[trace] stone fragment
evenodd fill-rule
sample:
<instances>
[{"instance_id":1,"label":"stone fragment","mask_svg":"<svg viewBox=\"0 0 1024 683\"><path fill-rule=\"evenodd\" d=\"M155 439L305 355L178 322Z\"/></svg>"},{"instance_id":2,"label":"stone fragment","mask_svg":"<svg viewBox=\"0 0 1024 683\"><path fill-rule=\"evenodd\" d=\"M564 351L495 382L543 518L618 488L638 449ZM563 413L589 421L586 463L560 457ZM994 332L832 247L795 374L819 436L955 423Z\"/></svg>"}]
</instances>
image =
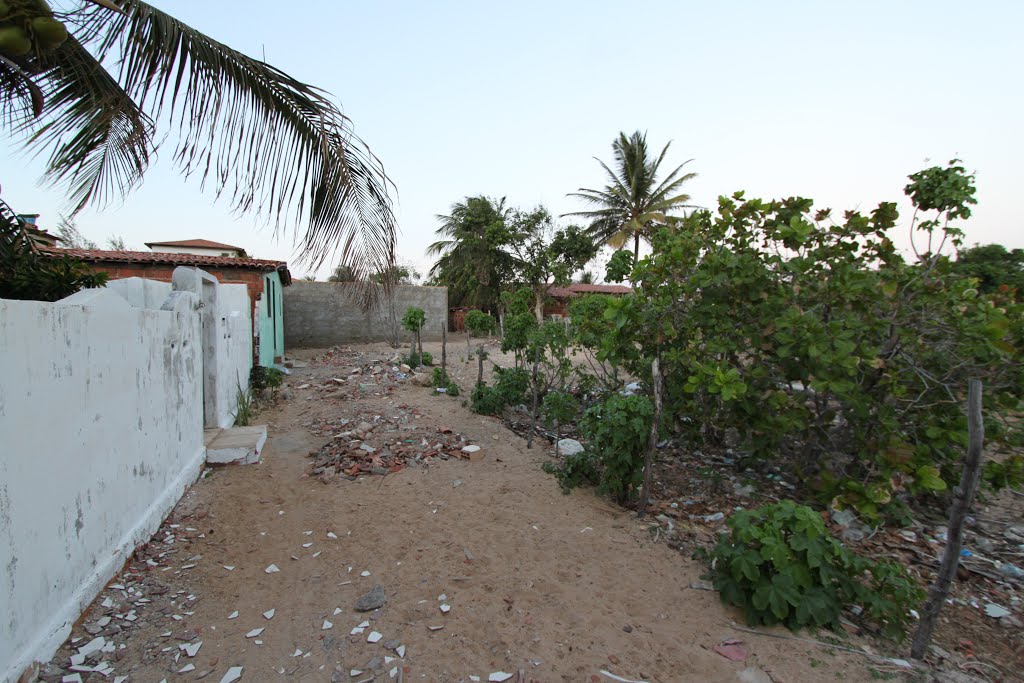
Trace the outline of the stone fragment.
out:
<instances>
[{"instance_id":1,"label":"stone fragment","mask_svg":"<svg viewBox=\"0 0 1024 683\"><path fill-rule=\"evenodd\" d=\"M358 599L355 608L357 611L364 612L375 610L383 606L387 601L383 586L377 585L373 589L362 596Z\"/></svg>"},{"instance_id":2,"label":"stone fragment","mask_svg":"<svg viewBox=\"0 0 1024 683\"><path fill-rule=\"evenodd\" d=\"M558 441L557 445L559 454L565 456L570 456L578 454L585 450L584 446L578 441L574 439L565 438Z\"/></svg>"}]
</instances>

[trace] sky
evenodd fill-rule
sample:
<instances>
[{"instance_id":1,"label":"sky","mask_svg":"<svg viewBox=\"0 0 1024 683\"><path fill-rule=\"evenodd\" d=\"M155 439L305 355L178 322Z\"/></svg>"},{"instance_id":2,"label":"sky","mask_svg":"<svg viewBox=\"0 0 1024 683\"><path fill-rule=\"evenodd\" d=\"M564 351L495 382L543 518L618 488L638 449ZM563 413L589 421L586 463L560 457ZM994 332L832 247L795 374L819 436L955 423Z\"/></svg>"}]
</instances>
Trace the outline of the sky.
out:
<instances>
[{"instance_id":1,"label":"sky","mask_svg":"<svg viewBox=\"0 0 1024 683\"><path fill-rule=\"evenodd\" d=\"M557 215L584 208L566 193L605 184L595 157L611 161L611 141L622 131L645 130L653 147L671 143L665 167L684 163L699 176L686 186L696 205L714 207L717 196L744 189L750 197L812 196L820 208L871 210L879 201L899 201L903 220L895 242L908 250L909 206L902 192L908 174L958 157L976 176L978 206L965 226L966 242L1024 247L1024 227L1017 212L1024 154L1024 40L1024 3L1006 1L718 2L430 2L202 0L151 0L155 5L209 35L331 93L397 185L398 257L426 273L432 261L423 252L435 238L436 217L467 196L507 197L509 205L527 208L542 204ZM171 161L175 130L163 127L168 144L140 187L119 202L78 215L79 231L100 244L114 234L138 250L148 241L205 238L240 246L256 257L289 260L295 277L310 271L295 261L292 234L277 235L257 217L232 215L229 204L180 174ZM40 213L40 226L53 228L66 205L61 192L40 184L46 155L32 156L8 133L0 148L2 198L20 213Z\"/></svg>"}]
</instances>

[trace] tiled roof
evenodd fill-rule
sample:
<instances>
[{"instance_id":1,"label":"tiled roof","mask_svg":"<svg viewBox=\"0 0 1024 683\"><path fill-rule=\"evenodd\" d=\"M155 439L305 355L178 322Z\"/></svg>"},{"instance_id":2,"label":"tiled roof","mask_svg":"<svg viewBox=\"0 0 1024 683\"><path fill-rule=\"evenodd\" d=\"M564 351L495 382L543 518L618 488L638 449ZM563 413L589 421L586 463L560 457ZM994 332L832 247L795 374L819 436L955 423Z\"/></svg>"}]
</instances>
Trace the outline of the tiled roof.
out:
<instances>
[{"instance_id":1,"label":"tiled roof","mask_svg":"<svg viewBox=\"0 0 1024 683\"><path fill-rule=\"evenodd\" d=\"M203 239L192 239L189 240L154 242L145 243L147 247L160 246L171 246L187 248L205 248L210 249L233 250L245 254L245 249L235 246Z\"/></svg>"},{"instance_id":2,"label":"tiled roof","mask_svg":"<svg viewBox=\"0 0 1024 683\"><path fill-rule=\"evenodd\" d=\"M182 253L125 251L117 250L68 249L49 247L40 247L41 253L58 258L65 255L88 262L134 263L226 268L238 268L263 271L282 270L282 280L290 281L290 274L285 261L280 261L235 257L212 256Z\"/></svg>"},{"instance_id":3,"label":"tiled roof","mask_svg":"<svg viewBox=\"0 0 1024 683\"><path fill-rule=\"evenodd\" d=\"M571 298L575 296L586 294L598 294L623 295L631 293L632 289L628 287L620 285L602 285L580 284L573 284L564 288L560 287L556 287L549 290L549 295L554 298Z\"/></svg>"}]
</instances>

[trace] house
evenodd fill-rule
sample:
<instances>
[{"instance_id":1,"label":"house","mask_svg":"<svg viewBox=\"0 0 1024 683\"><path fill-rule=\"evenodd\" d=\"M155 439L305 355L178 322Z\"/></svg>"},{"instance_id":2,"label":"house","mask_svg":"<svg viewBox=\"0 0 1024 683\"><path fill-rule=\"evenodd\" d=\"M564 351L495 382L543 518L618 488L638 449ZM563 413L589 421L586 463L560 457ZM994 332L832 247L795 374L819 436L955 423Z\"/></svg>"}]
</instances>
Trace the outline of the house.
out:
<instances>
[{"instance_id":1,"label":"house","mask_svg":"<svg viewBox=\"0 0 1024 683\"><path fill-rule=\"evenodd\" d=\"M590 294L600 294L614 296L624 296L633 292L628 286L616 285L572 284L567 287L553 287L548 293L550 300L544 307L544 316L568 317L568 306L571 299Z\"/></svg>"},{"instance_id":2,"label":"house","mask_svg":"<svg viewBox=\"0 0 1024 683\"><path fill-rule=\"evenodd\" d=\"M58 258L65 255L84 261L93 272L106 272L111 280L135 277L171 283L173 270L179 266L194 266L208 272L222 284L246 284L252 312L253 352L254 362L266 367L281 362L284 354L284 325L282 288L291 285L291 276L286 262L248 258L242 248L201 240L188 240L181 243L151 243L160 250L151 252L65 248L40 244L40 253ZM179 251L164 251L164 244L170 244L169 249L175 248ZM181 246L198 242L204 243L198 246ZM220 255L229 252L239 255ZM193 253L201 250L208 253Z\"/></svg>"},{"instance_id":3,"label":"house","mask_svg":"<svg viewBox=\"0 0 1024 683\"><path fill-rule=\"evenodd\" d=\"M247 252L242 248L204 239L191 239L189 240L158 242L148 242L144 244L155 252L191 254L209 256L218 256L240 258L248 258Z\"/></svg>"}]
</instances>

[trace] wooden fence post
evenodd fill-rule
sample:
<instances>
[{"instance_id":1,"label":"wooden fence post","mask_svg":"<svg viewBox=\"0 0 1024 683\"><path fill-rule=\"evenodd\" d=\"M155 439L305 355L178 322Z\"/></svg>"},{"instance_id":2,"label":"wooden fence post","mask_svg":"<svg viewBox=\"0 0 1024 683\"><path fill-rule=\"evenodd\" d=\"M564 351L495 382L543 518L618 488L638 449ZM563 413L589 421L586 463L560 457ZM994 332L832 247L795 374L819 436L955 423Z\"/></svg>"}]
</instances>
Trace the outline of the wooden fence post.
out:
<instances>
[{"instance_id":1,"label":"wooden fence post","mask_svg":"<svg viewBox=\"0 0 1024 683\"><path fill-rule=\"evenodd\" d=\"M662 377L660 369L660 359L656 356L652 364L652 378L654 401L654 413L644 465L644 471L643 486L637 512L639 518L644 518L649 500L650 488L653 478L652 474L654 454L657 447L659 432L660 421L663 408L662 393Z\"/></svg>"},{"instance_id":2,"label":"wooden fence post","mask_svg":"<svg viewBox=\"0 0 1024 683\"><path fill-rule=\"evenodd\" d=\"M963 538L963 529L965 518L973 501L981 469L984 434L982 407L982 384L980 380L970 379L967 409L968 417L969 439L967 454L960 482L955 491L948 524L947 543L942 561L935 582L931 587L928 599L922 611L921 620L912 642L911 657L921 661L929 644L941 608L947 596L958 567Z\"/></svg>"},{"instance_id":3,"label":"wooden fence post","mask_svg":"<svg viewBox=\"0 0 1024 683\"><path fill-rule=\"evenodd\" d=\"M442 344L441 365L443 372L446 372L446 345L447 325L447 321L442 321Z\"/></svg>"}]
</instances>

